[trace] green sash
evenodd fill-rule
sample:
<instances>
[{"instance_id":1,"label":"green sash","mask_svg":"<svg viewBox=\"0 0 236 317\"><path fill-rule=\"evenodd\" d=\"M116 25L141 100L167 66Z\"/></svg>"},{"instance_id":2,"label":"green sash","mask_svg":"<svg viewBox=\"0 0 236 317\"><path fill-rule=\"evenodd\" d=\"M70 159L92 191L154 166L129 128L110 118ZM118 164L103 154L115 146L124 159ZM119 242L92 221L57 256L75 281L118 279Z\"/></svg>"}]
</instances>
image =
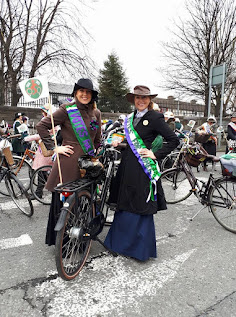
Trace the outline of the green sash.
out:
<instances>
[{"instance_id":1,"label":"green sash","mask_svg":"<svg viewBox=\"0 0 236 317\"><path fill-rule=\"evenodd\" d=\"M79 142L84 153L85 153L91 156L95 156L93 143L91 139L88 131L80 112L77 107L76 104L74 105L67 105L66 108L71 124L77 139Z\"/></svg>"},{"instance_id":2,"label":"green sash","mask_svg":"<svg viewBox=\"0 0 236 317\"><path fill-rule=\"evenodd\" d=\"M161 174L159 168L158 163L156 163L150 158L143 157L139 154L139 150L145 148L147 148L146 147L143 141L133 126L133 122L134 112L126 117L124 125L127 141L131 149L138 160L138 161L143 169L143 170L150 180L150 192L147 199L147 203L151 198L152 202L157 200L157 194L156 183L159 178Z\"/></svg>"}]
</instances>

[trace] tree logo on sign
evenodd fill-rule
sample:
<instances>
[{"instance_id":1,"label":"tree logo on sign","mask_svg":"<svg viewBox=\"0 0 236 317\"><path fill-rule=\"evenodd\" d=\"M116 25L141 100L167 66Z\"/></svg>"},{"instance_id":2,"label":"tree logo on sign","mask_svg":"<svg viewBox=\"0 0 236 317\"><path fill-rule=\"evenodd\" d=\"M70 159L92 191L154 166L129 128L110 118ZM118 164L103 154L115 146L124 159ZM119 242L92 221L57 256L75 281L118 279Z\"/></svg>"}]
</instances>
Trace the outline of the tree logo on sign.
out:
<instances>
[{"instance_id":1,"label":"tree logo on sign","mask_svg":"<svg viewBox=\"0 0 236 317\"><path fill-rule=\"evenodd\" d=\"M26 92L31 98L36 99L41 95L43 87L41 81L37 79L31 79L27 81L25 85L25 90Z\"/></svg>"}]
</instances>

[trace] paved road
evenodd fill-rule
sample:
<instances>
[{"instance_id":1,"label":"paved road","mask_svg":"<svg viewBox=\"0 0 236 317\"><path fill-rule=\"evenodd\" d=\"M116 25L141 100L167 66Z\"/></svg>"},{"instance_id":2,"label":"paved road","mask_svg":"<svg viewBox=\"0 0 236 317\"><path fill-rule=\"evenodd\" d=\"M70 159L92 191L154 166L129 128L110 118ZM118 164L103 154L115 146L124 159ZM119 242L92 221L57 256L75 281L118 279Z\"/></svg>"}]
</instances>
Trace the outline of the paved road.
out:
<instances>
[{"instance_id":1,"label":"paved road","mask_svg":"<svg viewBox=\"0 0 236 317\"><path fill-rule=\"evenodd\" d=\"M98 244L94 243L87 265L76 279L70 282L66 282L59 278L56 271L54 257L54 247L47 247L44 243L45 232L48 213L48 208L35 202L35 213L32 218L28 218L12 207L0 210L0 223L1 227L0 240L0 317L59 316L81 316L85 317L120 316L135 317L139 316L190 317L235 317L236 305L236 275L235 271L236 261L236 236L222 228L208 211L204 210L190 223L189 218L201 207L195 197L191 196L188 200L172 206L166 211L159 212L155 217L158 255L157 259L142 263L120 256L114 258L110 255ZM205 180L209 174L205 172L199 174ZM105 228L101 235L103 239L109 228Z\"/></svg>"}]
</instances>

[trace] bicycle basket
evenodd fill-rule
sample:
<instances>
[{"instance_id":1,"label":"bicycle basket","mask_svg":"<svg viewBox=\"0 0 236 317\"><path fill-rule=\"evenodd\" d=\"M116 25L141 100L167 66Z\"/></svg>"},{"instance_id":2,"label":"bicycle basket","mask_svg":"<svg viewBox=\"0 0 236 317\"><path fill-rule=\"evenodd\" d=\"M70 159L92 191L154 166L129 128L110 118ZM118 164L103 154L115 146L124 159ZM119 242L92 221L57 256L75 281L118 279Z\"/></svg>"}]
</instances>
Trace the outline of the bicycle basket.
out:
<instances>
[{"instance_id":1,"label":"bicycle basket","mask_svg":"<svg viewBox=\"0 0 236 317\"><path fill-rule=\"evenodd\" d=\"M208 154L202 146L192 146L191 148L190 146L185 154L185 158L189 165L193 167L198 167L202 161L203 162L206 158L206 157Z\"/></svg>"},{"instance_id":2,"label":"bicycle basket","mask_svg":"<svg viewBox=\"0 0 236 317\"><path fill-rule=\"evenodd\" d=\"M96 178L100 176L103 172L104 168L103 164L96 158L94 158L87 156L81 156L78 160L78 164L79 168L86 171L85 174L86 177L91 178Z\"/></svg>"},{"instance_id":3,"label":"bicycle basket","mask_svg":"<svg viewBox=\"0 0 236 317\"><path fill-rule=\"evenodd\" d=\"M206 143L208 140L211 134L203 135L201 135L195 132L194 139L195 142L202 143Z\"/></svg>"}]
</instances>

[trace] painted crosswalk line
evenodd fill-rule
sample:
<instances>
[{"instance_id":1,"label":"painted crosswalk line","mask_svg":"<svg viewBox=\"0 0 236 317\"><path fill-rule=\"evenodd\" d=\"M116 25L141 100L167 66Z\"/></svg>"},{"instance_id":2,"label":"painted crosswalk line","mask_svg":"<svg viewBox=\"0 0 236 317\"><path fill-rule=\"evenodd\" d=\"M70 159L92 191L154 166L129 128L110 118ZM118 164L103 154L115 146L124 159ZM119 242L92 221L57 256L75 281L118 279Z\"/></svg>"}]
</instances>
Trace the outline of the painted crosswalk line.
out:
<instances>
[{"instance_id":1,"label":"painted crosswalk line","mask_svg":"<svg viewBox=\"0 0 236 317\"><path fill-rule=\"evenodd\" d=\"M66 282L59 278L45 282L43 284L36 286L36 297L52 298L48 312L50 316L58 316L60 311L60 316L75 316L79 315L88 317L97 316L111 316L114 311L114 316L122 315L122 310L126 307L132 308L132 312L134 313L139 311L143 296L155 297L159 289L172 280L177 276L179 270L183 265L196 250L192 249L169 260L164 261L160 263L156 260L151 260L143 264L135 263L135 267L130 267L129 263L133 260L119 256L115 258L109 255L93 260L80 274L76 279L70 282Z\"/></svg>"},{"instance_id":2,"label":"painted crosswalk line","mask_svg":"<svg viewBox=\"0 0 236 317\"><path fill-rule=\"evenodd\" d=\"M17 238L12 238L4 239L0 240L0 249L6 249L18 247L32 244L33 242L29 235L28 234L24 234Z\"/></svg>"}]
</instances>

